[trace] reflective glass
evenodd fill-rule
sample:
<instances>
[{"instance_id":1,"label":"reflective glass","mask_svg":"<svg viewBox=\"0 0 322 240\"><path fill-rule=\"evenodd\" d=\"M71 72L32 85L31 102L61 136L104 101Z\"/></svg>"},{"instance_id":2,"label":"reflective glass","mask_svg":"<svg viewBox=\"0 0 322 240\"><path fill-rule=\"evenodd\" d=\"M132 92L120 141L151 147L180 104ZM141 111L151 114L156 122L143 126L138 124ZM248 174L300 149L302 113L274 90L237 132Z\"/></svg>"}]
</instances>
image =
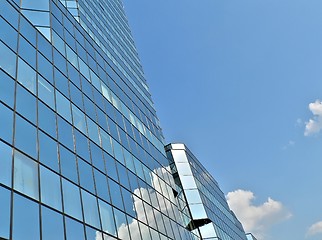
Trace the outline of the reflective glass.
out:
<instances>
[{"instance_id":1,"label":"reflective glass","mask_svg":"<svg viewBox=\"0 0 322 240\"><path fill-rule=\"evenodd\" d=\"M19 49L18 47L19 56L25 60L28 64L34 68L36 68L36 50L25 38L20 35L19 38Z\"/></svg>"},{"instance_id":2,"label":"reflective glass","mask_svg":"<svg viewBox=\"0 0 322 240\"><path fill-rule=\"evenodd\" d=\"M83 190L82 191L82 195L84 214L84 218L86 223L90 225L100 229L100 224L98 210L97 199L92 195Z\"/></svg>"},{"instance_id":3,"label":"reflective glass","mask_svg":"<svg viewBox=\"0 0 322 240\"><path fill-rule=\"evenodd\" d=\"M80 220L82 220L82 213L80 195L79 188L75 185L68 181L64 179L63 178L62 184L63 188L63 192L64 208L65 213Z\"/></svg>"},{"instance_id":4,"label":"reflective glass","mask_svg":"<svg viewBox=\"0 0 322 240\"><path fill-rule=\"evenodd\" d=\"M16 54L13 52L5 45L0 41L0 57L1 55L0 62L0 68L4 70L10 75L13 77L15 77L16 69Z\"/></svg>"},{"instance_id":5,"label":"reflective glass","mask_svg":"<svg viewBox=\"0 0 322 240\"><path fill-rule=\"evenodd\" d=\"M71 125L69 124L64 120L60 117L58 117L58 137L59 141L71 150L74 150L73 134L72 130L73 130Z\"/></svg>"},{"instance_id":6,"label":"reflective glass","mask_svg":"<svg viewBox=\"0 0 322 240\"><path fill-rule=\"evenodd\" d=\"M116 230L115 225L113 212L112 207L108 204L100 200L99 201L99 207L102 226L103 231L112 235L114 235L116 234Z\"/></svg>"},{"instance_id":7,"label":"reflective glass","mask_svg":"<svg viewBox=\"0 0 322 240\"><path fill-rule=\"evenodd\" d=\"M17 77L19 82L24 86L30 91L35 94L36 92L36 72L24 61L20 58L18 60L18 75Z\"/></svg>"},{"instance_id":8,"label":"reflective glass","mask_svg":"<svg viewBox=\"0 0 322 240\"><path fill-rule=\"evenodd\" d=\"M6 140L4 141L8 141L10 143L12 142L13 128L13 113L10 109L6 107L2 104L0 102L0 113L1 111L0 118L0 138Z\"/></svg>"},{"instance_id":9,"label":"reflective glass","mask_svg":"<svg viewBox=\"0 0 322 240\"><path fill-rule=\"evenodd\" d=\"M106 201L110 202L109 193L109 191L107 183L107 179L105 175L95 169L94 171L95 181L97 193L98 196Z\"/></svg>"},{"instance_id":10,"label":"reflective glass","mask_svg":"<svg viewBox=\"0 0 322 240\"><path fill-rule=\"evenodd\" d=\"M78 183L77 164L75 155L64 147L60 145L60 149L59 147L60 153L60 160L61 172L63 176L76 183Z\"/></svg>"},{"instance_id":11,"label":"reflective glass","mask_svg":"<svg viewBox=\"0 0 322 240\"><path fill-rule=\"evenodd\" d=\"M2 238L9 239L10 223L10 208L11 204L10 200L11 192L4 188L0 186L0 230L0 239Z\"/></svg>"},{"instance_id":12,"label":"reflective glass","mask_svg":"<svg viewBox=\"0 0 322 240\"><path fill-rule=\"evenodd\" d=\"M39 160L47 166L56 171L58 171L59 170L58 165L57 142L45 134L43 132L39 131Z\"/></svg>"},{"instance_id":13,"label":"reflective glass","mask_svg":"<svg viewBox=\"0 0 322 240\"><path fill-rule=\"evenodd\" d=\"M11 183L12 165L12 148L10 147L6 144L0 141L0 183L1 183L7 186L11 187Z\"/></svg>"},{"instance_id":14,"label":"reflective glass","mask_svg":"<svg viewBox=\"0 0 322 240\"><path fill-rule=\"evenodd\" d=\"M26 118L33 123L36 124L36 98L29 92L19 85L17 85L16 98L16 108L17 112L24 116Z\"/></svg>"},{"instance_id":15,"label":"reflective glass","mask_svg":"<svg viewBox=\"0 0 322 240\"><path fill-rule=\"evenodd\" d=\"M39 127L45 131L48 134L54 138L56 138L57 137L56 132L56 114L46 106L42 103L39 100L38 103L38 121Z\"/></svg>"},{"instance_id":16,"label":"reflective glass","mask_svg":"<svg viewBox=\"0 0 322 240\"><path fill-rule=\"evenodd\" d=\"M84 226L78 222L67 217L65 218L66 230L66 240L85 240L84 231ZM98 238L97 240L99 240Z\"/></svg>"},{"instance_id":17,"label":"reflective glass","mask_svg":"<svg viewBox=\"0 0 322 240\"><path fill-rule=\"evenodd\" d=\"M36 128L26 121L19 116L17 114L16 118L15 137L15 143L16 147L20 149L24 152L30 155L34 158L38 157L37 156L37 147L36 145L37 141L36 132ZM28 141L25 140L28 139Z\"/></svg>"},{"instance_id":18,"label":"reflective glass","mask_svg":"<svg viewBox=\"0 0 322 240\"><path fill-rule=\"evenodd\" d=\"M14 92L15 82L6 74L2 71L0 69L0 100L7 104L8 105L13 108L14 100Z\"/></svg>"},{"instance_id":19,"label":"reflective glass","mask_svg":"<svg viewBox=\"0 0 322 240\"><path fill-rule=\"evenodd\" d=\"M95 193L94 188L93 174L91 165L90 165L79 158L78 161L78 165L80 182L81 186L93 193Z\"/></svg>"},{"instance_id":20,"label":"reflective glass","mask_svg":"<svg viewBox=\"0 0 322 240\"><path fill-rule=\"evenodd\" d=\"M60 239L63 240L64 238L64 230L63 219L62 215L48 208L44 207L41 208L42 212L41 211L42 217L41 216L42 225L42 239L49 240L56 240Z\"/></svg>"},{"instance_id":21,"label":"reflective glass","mask_svg":"<svg viewBox=\"0 0 322 240\"><path fill-rule=\"evenodd\" d=\"M32 11L30 10L22 10L22 12L27 19L32 22L33 25L38 26L48 26L50 25L50 21L49 12Z\"/></svg>"},{"instance_id":22,"label":"reflective glass","mask_svg":"<svg viewBox=\"0 0 322 240\"><path fill-rule=\"evenodd\" d=\"M41 166L40 169L41 192L41 201L46 204L58 210L61 210L62 208L61 190L60 181L59 175L58 175L51 171Z\"/></svg>"},{"instance_id":23,"label":"reflective glass","mask_svg":"<svg viewBox=\"0 0 322 240\"><path fill-rule=\"evenodd\" d=\"M27 240L25 239L40 240L39 214L39 209L38 204L21 196L17 194L14 194L13 223L13 239L18 240Z\"/></svg>"},{"instance_id":24,"label":"reflective glass","mask_svg":"<svg viewBox=\"0 0 322 240\"><path fill-rule=\"evenodd\" d=\"M49 0L22 0L21 2L21 6L22 8L38 10L49 10Z\"/></svg>"},{"instance_id":25,"label":"reflective glass","mask_svg":"<svg viewBox=\"0 0 322 240\"><path fill-rule=\"evenodd\" d=\"M55 109L54 91L54 89L52 85L50 84L43 78L39 75L38 78L38 97L53 109Z\"/></svg>"},{"instance_id":26,"label":"reflective glass","mask_svg":"<svg viewBox=\"0 0 322 240\"><path fill-rule=\"evenodd\" d=\"M73 125L83 133L86 135L87 134L86 129L86 127L85 114L81 111L74 105L72 104L73 123Z\"/></svg>"},{"instance_id":27,"label":"reflective glass","mask_svg":"<svg viewBox=\"0 0 322 240\"><path fill-rule=\"evenodd\" d=\"M57 91L56 92L56 102L57 112L69 122L71 123L72 122L71 115L71 107L70 103L67 98L65 98L62 94Z\"/></svg>"},{"instance_id":28,"label":"reflective glass","mask_svg":"<svg viewBox=\"0 0 322 240\"><path fill-rule=\"evenodd\" d=\"M37 163L28 157L17 151L15 151L14 154L14 189L23 193L35 199L39 199L38 186L38 172Z\"/></svg>"},{"instance_id":29,"label":"reflective glass","mask_svg":"<svg viewBox=\"0 0 322 240\"><path fill-rule=\"evenodd\" d=\"M18 34L15 30L15 29L11 27L8 23L1 18L0 19L0 29L2 29L2 31L0 33L0 39L1 39L15 51L16 51L17 47Z\"/></svg>"}]
</instances>

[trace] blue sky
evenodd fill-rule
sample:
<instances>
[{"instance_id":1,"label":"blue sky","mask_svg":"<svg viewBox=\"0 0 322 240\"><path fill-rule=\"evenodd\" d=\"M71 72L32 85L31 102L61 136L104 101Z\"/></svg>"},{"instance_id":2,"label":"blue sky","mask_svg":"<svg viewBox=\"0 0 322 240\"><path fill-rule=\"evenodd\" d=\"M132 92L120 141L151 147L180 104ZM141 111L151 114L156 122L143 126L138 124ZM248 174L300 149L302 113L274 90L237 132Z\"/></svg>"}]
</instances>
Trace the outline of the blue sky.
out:
<instances>
[{"instance_id":1,"label":"blue sky","mask_svg":"<svg viewBox=\"0 0 322 240\"><path fill-rule=\"evenodd\" d=\"M185 142L188 146L218 181L223 191L228 194L232 208L236 208L236 214L248 229L254 232L263 240L318 240L322 238L322 135L320 131L322 127L322 29L322 0L316 0L175 0L153 1L149 0L123 0L139 53L167 142Z\"/></svg>"}]
</instances>

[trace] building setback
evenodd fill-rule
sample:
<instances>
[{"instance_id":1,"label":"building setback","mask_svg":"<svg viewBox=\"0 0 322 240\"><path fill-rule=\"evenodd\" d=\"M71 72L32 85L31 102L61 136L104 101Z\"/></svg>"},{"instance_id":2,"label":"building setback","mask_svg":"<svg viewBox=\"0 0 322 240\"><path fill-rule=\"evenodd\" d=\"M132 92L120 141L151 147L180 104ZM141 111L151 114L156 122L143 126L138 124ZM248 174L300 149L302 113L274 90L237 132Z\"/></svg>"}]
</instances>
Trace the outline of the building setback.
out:
<instances>
[{"instance_id":1,"label":"building setback","mask_svg":"<svg viewBox=\"0 0 322 240\"><path fill-rule=\"evenodd\" d=\"M136 240L201 239L199 232L188 226L195 222L189 211L185 212L180 208L187 201L178 194L181 190L175 182L164 148L164 139L123 8L121 0L0 0L0 239L25 240L92 240L129 239Z\"/></svg>"},{"instance_id":2,"label":"building setback","mask_svg":"<svg viewBox=\"0 0 322 240\"><path fill-rule=\"evenodd\" d=\"M241 223L238 220L235 215L230 209L223 193L220 189L218 184L215 180L198 160L186 146L185 144L179 143L170 144L165 147L167 155L171 162L171 167L176 184L179 186L179 190L178 195L182 195L181 198L185 199L186 206L182 206L181 209L186 209L185 212L187 212L190 217L190 222L187 222L187 229L189 229L201 236L201 239L223 239L246 240L245 233Z\"/></svg>"}]
</instances>

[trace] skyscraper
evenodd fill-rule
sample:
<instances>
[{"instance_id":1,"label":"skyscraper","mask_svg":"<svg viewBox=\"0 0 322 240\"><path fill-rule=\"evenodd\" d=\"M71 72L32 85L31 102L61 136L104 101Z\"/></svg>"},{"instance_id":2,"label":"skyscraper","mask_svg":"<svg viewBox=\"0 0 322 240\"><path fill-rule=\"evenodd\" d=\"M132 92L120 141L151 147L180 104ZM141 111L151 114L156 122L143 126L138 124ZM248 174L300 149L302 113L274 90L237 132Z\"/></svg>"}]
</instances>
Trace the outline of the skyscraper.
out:
<instances>
[{"instance_id":1,"label":"skyscraper","mask_svg":"<svg viewBox=\"0 0 322 240\"><path fill-rule=\"evenodd\" d=\"M241 223L238 220L235 215L230 209L224 195L216 181L187 147L185 144L179 143L166 145L166 152L170 160L174 178L176 183L182 191L179 193L185 201L186 205L183 209L190 215L190 222L187 223L187 228L199 235L201 239L216 239L239 240L246 240L245 233Z\"/></svg>"},{"instance_id":2,"label":"skyscraper","mask_svg":"<svg viewBox=\"0 0 322 240\"><path fill-rule=\"evenodd\" d=\"M179 210L185 200L177 196L179 189L174 180L164 149L164 140L122 5L121 0L0 0L0 239L48 240L52 239L81 240L120 239L131 240L200 239L198 233L186 228L191 216Z\"/></svg>"}]
</instances>

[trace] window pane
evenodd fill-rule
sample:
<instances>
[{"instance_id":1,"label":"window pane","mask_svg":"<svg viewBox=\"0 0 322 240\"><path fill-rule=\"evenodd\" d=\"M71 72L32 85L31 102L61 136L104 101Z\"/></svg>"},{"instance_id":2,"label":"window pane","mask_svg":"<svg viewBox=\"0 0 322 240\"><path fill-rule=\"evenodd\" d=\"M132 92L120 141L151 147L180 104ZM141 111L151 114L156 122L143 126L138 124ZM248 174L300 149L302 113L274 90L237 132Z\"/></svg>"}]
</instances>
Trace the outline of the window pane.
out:
<instances>
[{"instance_id":1,"label":"window pane","mask_svg":"<svg viewBox=\"0 0 322 240\"><path fill-rule=\"evenodd\" d=\"M36 240L40 239L39 220L39 209L37 204L32 201L25 198L17 194L14 195L13 224L13 240L24 240L29 239Z\"/></svg>"},{"instance_id":2,"label":"window pane","mask_svg":"<svg viewBox=\"0 0 322 240\"><path fill-rule=\"evenodd\" d=\"M0 103L0 138L11 143L12 143L12 137L13 131L12 133L13 125L13 113L11 110Z\"/></svg>"},{"instance_id":3,"label":"window pane","mask_svg":"<svg viewBox=\"0 0 322 240\"><path fill-rule=\"evenodd\" d=\"M11 182L12 164L12 148L2 142L0 142L0 183L1 183L10 187L11 187Z\"/></svg>"},{"instance_id":4,"label":"window pane","mask_svg":"<svg viewBox=\"0 0 322 240\"><path fill-rule=\"evenodd\" d=\"M16 119L16 126L15 131L16 129L15 136L15 143L16 147L20 149L24 152L30 155L36 159L37 158L36 147L36 128L26 121L19 116L17 114Z\"/></svg>"},{"instance_id":5,"label":"window pane","mask_svg":"<svg viewBox=\"0 0 322 240\"><path fill-rule=\"evenodd\" d=\"M33 198L37 199L39 198L38 189L38 178L37 163L28 157L17 151L15 151L14 154L14 189L23 193Z\"/></svg>"},{"instance_id":6,"label":"window pane","mask_svg":"<svg viewBox=\"0 0 322 240\"><path fill-rule=\"evenodd\" d=\"M23 60L19 58L18 63L18 81L30 91L35 94L36 92L36 72L27 64Z\"/></svg>"},{"instance_id":7,"label":"window pane","mask_svg":"<svg viewBox=\"0 0 322 240\"><path fill-rule=\"evenodd\" d=\"M84 214L85 222L88 224L100 229L101 228L100 225L98 212L97 199L92 195L82 190L82 198L83 202Z\"/></svg>"},{"instance_id":8,"label":"window pane","mask_svg":"<svg viewBox=\"0 0 322 240\"><path fill-rule=\"evenodd\" d=\"M75 127L80 130L80 131L86 135L86 129L85 114L81 111L74 105L72 104L73 121Z\"/></svg>"},{"instance_id":9,"label":"window pane","mask_svg":"<svg viewBox=\"0 0 322 240\"><path fill-rule=\"evenodd\" d=\"M82 215L81 204L79 188L75 185L68 181L63 179L63 193L64 205L64 209L65 213L76 218L80 220L82 220Z\"/></svg>"},{"instance_id":10,"label":"window pane","mask_svg":"<svg viewBox=\"0 0 322 240\"><path fill-rule=\"evenodd\" d=\"M71 219L67 217L65 218L66 220L66 240L85 240L84 232L84 228L83 225L78 222Z\"/></svg>"},{"instance_id":11,"label":"window pane","mask_svg":"<svg viewBox=\"0 0 322 240\"><path fill-rule=\"evenodd\" d=\"M39 75L38 78L38 97L47 104L53 109L55 109L54 94L54 89L52 85L50 84Z\"/></svg>"},{"instance_id":12,"label":"window pane","mask_svg":"<svg viewBox=\"0 0 322 240\"><path fill-rule=\"evenodd\" d=\"M56 138L56 117L55 113L42 103L39 100L38 102L38 121L39 127L47 133L54 138Z\"/></svg>"},{"instance_id":13,"label":"window pane","mask_svg":"<svg viewBox=\"0 0 322 240\"><path fill-rule=\"evenodd\" d=\"M79 158L78 160L78 164L80 181L80 185L84 188L93 193L95 192L94 189L93 174L91 165L88 164Z\"/></svg>"},{"instance_id":14,"label":"window pane","mask_svg":"<svg viewBox=\"0 0 322 240\"><path fill-rule=\"evenodd\" d=\"M42 239L49 240L63 240L64 238L64 230L63 219L62 215L51 210L45 207L42 207Z\"/></svg>"},{"instance_id":15,"label":"window pane","mask_svg":"<svg viewBox=\"0 0 322 240\"><path fill-rule=\"evenodd\" d=\"M60 145L60 156L61 172L63 176L64 176L75 183L78 183L78 177L77 170L76 159L75 155L64 147Z\"/></svg>"},{"instance_id":16,"label":"window pane","mask_svg":"<svg viewBox=\"0 0 322 240\"><path fill-rule=\"evenodd\" d=\"M15 77L16 69L16 54L13 52L6 46L1 42L0 43L0 57L1 55L0 62L0 68L4 69L7 73L13 77Z\"/></svg>"},{"instance_id":17,"label":"window pane","mask_svg":"<svg viewBox=\"0 0 322 240\"><path fill-rule=\"evenodd\" d=\"M38 10L49 10L49 0L22 0L21 5L22 8Z\"/></svg>"},{"instance_id":18,"label":"window pane","mask_svg":"<svg viewBox=\"0 0 322 240\"><path fill-rule=\"evenodd\" d=\"M71 123L71 108L70 103L67 98L66 98L61 94L57 91L56 92L56 100L57 112L68 121Z\"/></svg>"},{"instance_id":19,"label":"window pane","mask_svg":"<svg viewBox=\"0 0 322 240\"><path fill-rule=\"evenodd\" d=\"M57 142L52 139L45 134L40 131L39 132L39 158L40 162L44 163L45 165L54 170L57 171L59 170L58 165Z\"/></svg>"},{"instance_id":20,"label":"window pane","mask_svg":"<svg viewBox=\"0 0 322 240\"><path fill-rule=\"evenodd\" d=\"M0 100L7 104L8 105L13 108L14 100L14 90L15 82L6 74L4 72L0 70Z\"/></svg>"},{"instance_id":21,"label":"window pane","mask_svg":"<svg viewBox=\"0 0 322 240\"><path fill-rule=\"evenodd\" d=\"M22 87L18 84L17 86L16 97L16 108L17 112L18 112L30 121L34 123L35 125L36 121L36 98Z\"/></svg>"},{"instance_id":22,"label":"window pane","mask_svg":"<svg viewBox=\"0 0 322 240\"><path fill-rule=\"evenodd\" d=\"M0 239L2 238L9 239L10 221L10 198L11 192L2 187L0 187L0 231Z\"/></svg>"},{"instance_id":23,"label":"window pane","mask_svg":"<svg viewBox=\"0 0 322 240\"><path fill-rule=\"evenodd\" d=\"M102 225L102 229L107 233L114 235L116 234L116 230L115 226L114 217L112 209L112 207L108 204L100 200L99 199L99 204L100 214Z\"/></svg>"},{"instance_id":24,"label":"window pane","mask_svg":"<svg viewBox=\"0 0 322 240\"><path fill-rule=\"evenodd\" d=\"M46 204L58 210L61 210L62 208L61 192L60 181L59 175L58 175L51 171L41 166L40 171L41 191L41 201Z\"/></svg>"}]
</instances>

